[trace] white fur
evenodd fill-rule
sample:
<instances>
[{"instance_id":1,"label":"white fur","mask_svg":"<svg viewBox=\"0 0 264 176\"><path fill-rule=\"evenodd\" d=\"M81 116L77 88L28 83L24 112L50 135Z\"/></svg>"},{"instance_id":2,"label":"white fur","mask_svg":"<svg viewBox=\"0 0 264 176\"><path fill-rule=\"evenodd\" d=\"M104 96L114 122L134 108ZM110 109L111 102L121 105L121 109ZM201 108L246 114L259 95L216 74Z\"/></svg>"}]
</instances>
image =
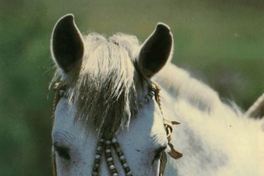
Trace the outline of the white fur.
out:
<instances>
[{"instance_id":1,"label":"white fur","mask_svg":"<svg viewBox=\"0 0 264 176\"><path fill-rule=\"evenodd\" d=\"M252 119L243 115L237 110L221 102L216 92L211 89L207 86L189 76L187 72L173 65L168 65L161 73L156 76L156 80L164 88L162 93L164 108L169 107L164 110L168 118L172 120L177 120L182 124L175 129L173 141L177 149L182 152L184 156L180 159L176 161L170 160L166 175L195 176L199 175L204 176L246 176L250 175L259 176L264 176L264 134L262 130L260 121ZM171 93L176 96L171 97ZM209 111L204 110L209 108ZM170 75L174 75L172 78Z\"/></svg>"}]
</instances>

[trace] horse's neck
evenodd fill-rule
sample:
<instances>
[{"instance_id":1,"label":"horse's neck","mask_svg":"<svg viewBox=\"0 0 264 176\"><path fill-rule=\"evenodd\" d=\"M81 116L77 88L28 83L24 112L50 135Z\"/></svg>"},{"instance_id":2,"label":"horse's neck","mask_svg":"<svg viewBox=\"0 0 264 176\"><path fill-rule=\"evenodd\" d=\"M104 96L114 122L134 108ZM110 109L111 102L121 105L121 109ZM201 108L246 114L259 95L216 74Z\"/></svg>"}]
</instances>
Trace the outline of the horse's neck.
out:
<instances>
[{"instance_id":1,"label":"horse's neck","mask_svg":"<svg viewBox=\"0 0 264 176\"><path fill-rule=\"evenodd\" d=\"M169 108L164 109L164 113L167 118L179 121L181 124L174 128L173 139L173 143L176 149L183 153L183 158L176 161L170 160L170 165L167 171L169 175L175 175L176 171L178 176L194 175L205 176L218 176L222 175L229 176L237 175L242 176L252 175L256 176L260 176L264 175L263 164L264 164L263 147L264 146L263 133L260 129L260 124L248 118L242 117L243 116L238 117L236 113L224 105L209 113L201 110L183 99L179 99L173 102L173 99L166 102L166 107L172 106L173 108L169 110Z\"/></svg>"},{"instance_id":2,"label":"horse's neck","mask_svg":"<svg viewBox=\"0 0 264 176\"><path fill-rule=\"evenodd\" d=\"M174 130L172 142L177 150L183 153L183 157L176 161L169 159L168 167L166 170L166 175L175 175L177 172L177 176L196 175L214 175L213 172L219 165L223 165L226 161L227 157L220 147L212 147L211 141L207 141L208 138L204 136L204 132L199 129L206 125L198 119L209 118L202 114L201 109L193 104L189 103L188 99L178 97L177 100L175 98L167 97L164 92L163 96L163 100L164 106L162 106L164 109L165 118L171 120L176 120L182 124L175 127ZM193 114L199 114L199 117L194 117Z\"/></svg>"},{"instance_id":3,"label":"horse's neck","mask_svg":"<svg viewBox=\"0 0 264 176\"><path fill-rule=\"evenodd\" d=\"M191 120L193 114L198 114L207 113L214 110L221 102L216 92L204 84L193 78L185 71L171 64L170 64L160 72L155 78L159 85L163 88L162 95L163 99L162 102L167 106L162 106L167 109L164 110L166 118L173 120L178 120L182 125L177 126L174 130L175 130L173 142L178 150L184 154L184 158L178 160L176 165L168 165L173 168L167 169L167 175L174 175L176 169L179 175L191 175L195 172L203 173L207 175L211 170L201 169L205 167L211 168L215 167L225 160L225 155L220 152L211 156L212 152L209 150L216 150L216 148L210 148L207 141L204 141L204 139L197 128L197 125L204 125L196 122L198 118ZM205 164L202 167L201 163Z\"/></svg>"},{"instance_id":4,"label":"horse's neck","mask_svg":"<svg viewBox=\"0 0 264 176\"><path fill-rule=\"evenodd\" d=\"M236 175L236 167L243 167L242 170L246 172L243 176L252 168L256 167L255 161L251 161L251 166L247 163L252 154L255 155L253 159L257 159L257 154L251 151L257 144L250 135L259 135L257 128L256 122L247 118L242 117L239 111L237 111L221 102L216 92L207 86L191 77L183 70L170 64L161 74L157 75L155 79L163 89L162 100L164 110L165 118L178 121L182 124L173 129L175 130L173 141L175 148L184 154L183 158L176 161L171 161L171 164L166 171L168 175L175 175L175 171L179 175L218 175L221 173L225 175ZM239 164L233 163L237 157L241 160ZM226 172L221 169L227 167L228 171ZM260 143L264 145L264 140Z\"/></svg>"}]
</instances>

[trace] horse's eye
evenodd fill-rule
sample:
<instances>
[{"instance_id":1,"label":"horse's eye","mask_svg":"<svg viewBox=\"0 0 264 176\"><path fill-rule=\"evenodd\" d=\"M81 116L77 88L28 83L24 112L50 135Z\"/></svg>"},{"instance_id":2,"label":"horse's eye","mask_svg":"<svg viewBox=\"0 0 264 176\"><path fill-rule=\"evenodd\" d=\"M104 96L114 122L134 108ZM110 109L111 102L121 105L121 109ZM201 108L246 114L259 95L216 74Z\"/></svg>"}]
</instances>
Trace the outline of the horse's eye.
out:
<instances>
[{"instance_id":1,"label":"horse's eye","mask_svg":"<svg viewBox=\"0 0 264 176\"><path fill-rule=\"evenodd\" d=\"M54 148L58 155L62 158L66 160L70 160L71 159L70 155L69 148L65 147L66 146L61 146L54 144Z\"/></svg>"},{"instance_id":2,"label":"horse's eye","mask_svg":"<svg viewBox=\"0 0 264 176\"><path fill-rule=\"evenodd\" d=\"M159 148L155 151L154 159L153 157L153 162L155 162L155 161L160 159L163 152L166 150L167 146L163 146Z\"/></svg>"}]
</instances>

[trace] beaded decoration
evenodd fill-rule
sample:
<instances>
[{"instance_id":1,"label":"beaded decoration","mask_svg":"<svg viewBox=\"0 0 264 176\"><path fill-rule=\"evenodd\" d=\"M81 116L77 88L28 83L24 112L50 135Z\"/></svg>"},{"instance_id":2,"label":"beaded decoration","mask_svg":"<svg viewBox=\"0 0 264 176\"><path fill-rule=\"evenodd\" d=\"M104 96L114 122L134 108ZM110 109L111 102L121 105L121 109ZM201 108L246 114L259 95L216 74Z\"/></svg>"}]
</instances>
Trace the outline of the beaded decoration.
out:
<instances>
[{"instance_id":1,"label":"beaded decoration","mask_svg":"<svg viewBox=\"0 0 264 176\"><path fill-rule=\"evenodd\" d=\"M124 155L120 146L116 138L114 137L111 139L106 139L103 137L102 136L99 140L99 142L97 143L95 159L94 160L93 168L92 172L92 176L99 176L100 174L100 166L103 153L105 156L105 158L107 165L109 171L112 176L117 176L119 175L116 167L115 166L115 165L113 157L113 152L115 152L118 157L118 158L125 173L125 176L132 176L132 173L128 165Z\"/></svg>"}]
</instances>

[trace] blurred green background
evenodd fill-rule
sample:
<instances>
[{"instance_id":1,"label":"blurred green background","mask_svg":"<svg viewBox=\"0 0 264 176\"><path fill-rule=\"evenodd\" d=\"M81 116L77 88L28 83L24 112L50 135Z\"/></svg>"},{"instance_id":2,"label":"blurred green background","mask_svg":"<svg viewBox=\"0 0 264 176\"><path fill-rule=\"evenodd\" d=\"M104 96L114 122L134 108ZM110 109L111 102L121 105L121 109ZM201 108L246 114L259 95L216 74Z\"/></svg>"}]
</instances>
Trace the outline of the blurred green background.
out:
<instances>
[{"instance_id":1,"label":"blurred green background","mask_svg":"<svg viewBox=\"0 0 264 176\"><path fill-rule=\"evenodd\" d=\"M67 13L74 13L79 27L84 34L95 31L106 35L110 35L116 32L122 32L137 35L142 42L153 30L157 22L162 21L171 26L175 40L175 46L174 63L190 71L196 77L202 80L218 91L224 99L232 99L245 110L264 90L264 1L260 0L147 0L104 0L100 1L92 0L69 1L63 0L54 1L50 0L0 0L0 157L0 176L13 176L17 175L28 176L44 176L51 175L50 158L50 148L51 144L50 133L52 122L51 112L52 94L48 90L48 85L54 70L49 51L49 44L50 36L53 26L58 18Z\"/></svg>"}]
</instances>

